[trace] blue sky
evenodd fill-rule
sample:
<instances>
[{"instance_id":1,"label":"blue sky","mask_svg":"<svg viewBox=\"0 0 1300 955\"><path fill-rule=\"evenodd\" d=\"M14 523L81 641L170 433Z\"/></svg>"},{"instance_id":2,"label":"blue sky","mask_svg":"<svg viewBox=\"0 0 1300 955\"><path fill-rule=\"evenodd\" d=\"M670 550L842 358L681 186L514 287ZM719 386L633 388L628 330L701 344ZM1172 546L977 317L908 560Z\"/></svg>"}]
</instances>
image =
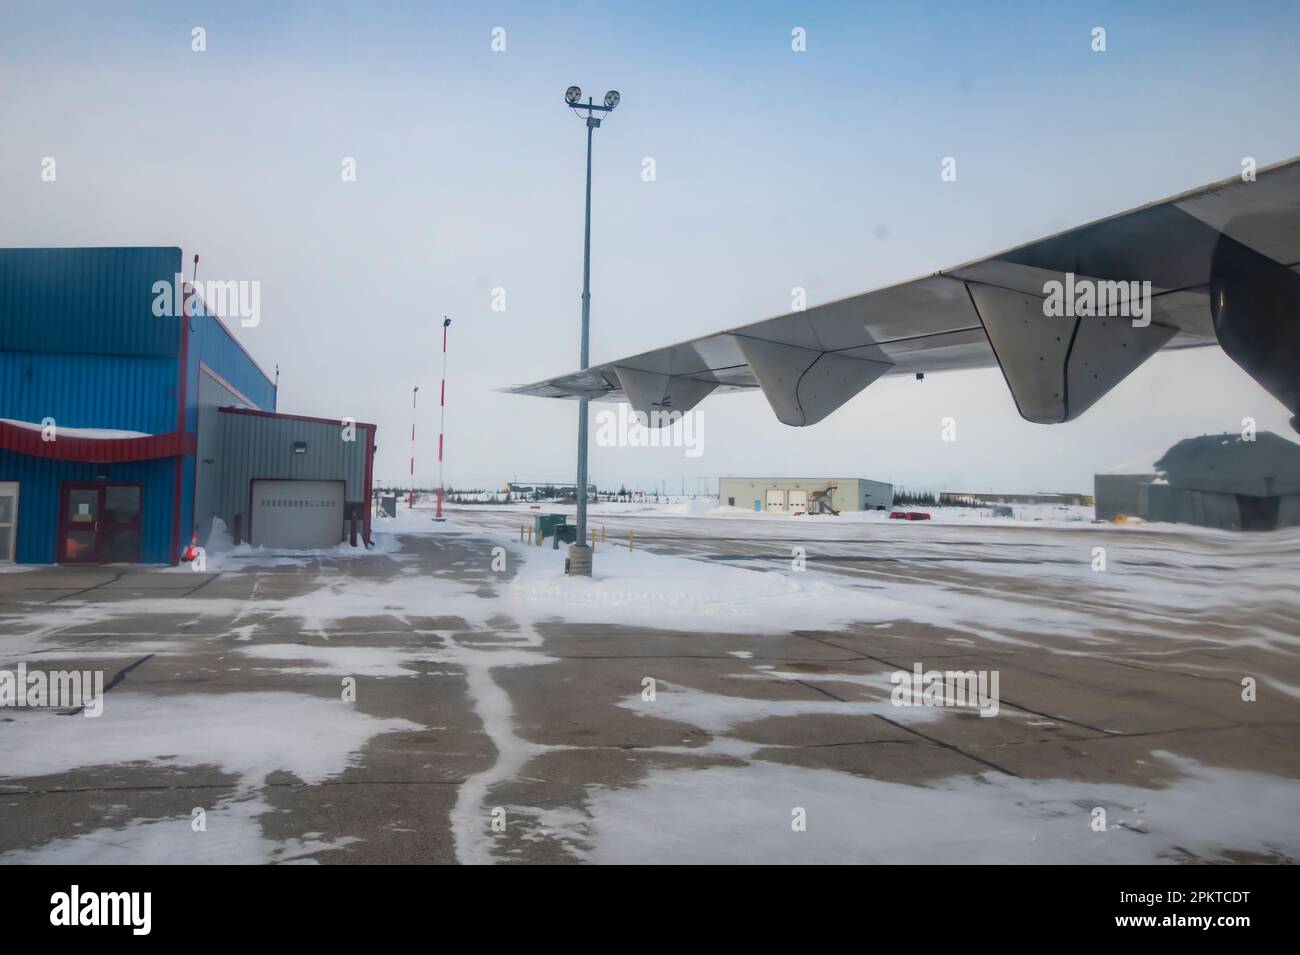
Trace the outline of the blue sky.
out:
<instances>
[{"instance_id":1,"label":"blue sky","mask_svg":"<svg viewBox=\"0 0 1300 955\"><path fill-rule=\"evenodd\" d=\"M440 316L453 316L447 476L451 484L497 485L513 476L563 479L573 471L573 406L499 394L494 389L577 367L584 129L561 104L565 86L621 90L624 102L595 139L592 358L599 361L788 311L794 285L815 304L934 270L1237 173L1243 155L1268 163L1300 154L1300 60L1294 54L1300 11L1294 4L788 4L0 4L0 245L179 245L203 256L202 276L261 280L263 323L239 336L265 366L282 366L281 410L378 421L381 480L405 475L411 384L436 396ZM1238 429L1243 415L1286 434L1284 409L1216 350L1156 356L1077 422L1048 428L1021 422L997 370L878 382L822 424L803 430L778 425L759 394L717 397L704 404L704 455L688 459L677 449L596 448L592 474L601 484L695 481L720 474L806 472L873 477L926 487L1088 489L1092 472L1195 433ZM939 442L939 420L958 417L958 442ZM941 157L958 158L958 182L939 182ZM58 159L58 182L39 181L42 157ZM420 406L421 434L437 430L433 403ZM427 483L435 473L431 440L417 468ZM341 158L357 159L357 182L340 182ZM1107 29L1107 52L1090 51L1092 27ZM207 52L190 50L192 27L207 29ZM789 49L794 26L807 29L807 52ZM491 51L492 28L506 29L506 52ZM506 289L506 312L491 311L491 292ZM657 181L640 179L645 156L656 160Z\"/></svg>"}]
</instances>

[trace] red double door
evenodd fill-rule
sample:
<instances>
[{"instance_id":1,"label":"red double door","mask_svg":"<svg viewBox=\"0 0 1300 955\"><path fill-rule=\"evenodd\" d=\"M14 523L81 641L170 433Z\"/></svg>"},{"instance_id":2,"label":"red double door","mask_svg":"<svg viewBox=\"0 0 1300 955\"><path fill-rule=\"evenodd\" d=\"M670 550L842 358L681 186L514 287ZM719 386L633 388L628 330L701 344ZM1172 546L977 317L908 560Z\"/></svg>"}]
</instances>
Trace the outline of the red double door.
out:
<instances>
[{"instance_id":1,"label":"red double door","mask_svg":"<svg viewBox=\"0 0 1300 955\"><path fill-rule=\"evenodd\" d=\"M141 486L137 484L84 484L66 483L62 485L59 533L59 562L67 563L139 562L141 535Z\"/></svg>"}]
</instances>

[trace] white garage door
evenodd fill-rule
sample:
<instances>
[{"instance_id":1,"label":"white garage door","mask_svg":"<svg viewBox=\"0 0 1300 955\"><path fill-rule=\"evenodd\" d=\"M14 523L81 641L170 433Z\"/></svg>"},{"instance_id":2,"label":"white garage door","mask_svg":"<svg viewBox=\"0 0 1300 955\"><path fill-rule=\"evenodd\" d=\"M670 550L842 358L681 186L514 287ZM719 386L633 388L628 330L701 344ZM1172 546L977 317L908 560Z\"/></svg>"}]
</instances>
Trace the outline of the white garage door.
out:
<instances>
[{"instance_id":1,"label":"white garage door","mask_svg":"<svg viewBox=\"0 0 1300 955\"><path fill-rule=\"evenodd\" d=\"M297 549L331 547L343 541L344 507L344 483L340 481L259 480L253 482L250 540L253 545Z\"/></svg>"},{"instance_id":2,"label":"white garage door","mask_svg":"<svg viewBox=\"0 0 1300 955\"><path fill-rule=\"evenodd\" d=\"M785 491L781 489L768 489L765 496L766 504L766 510L770 512L784 512L786 500Z\"/></svg>"}]
</instances>

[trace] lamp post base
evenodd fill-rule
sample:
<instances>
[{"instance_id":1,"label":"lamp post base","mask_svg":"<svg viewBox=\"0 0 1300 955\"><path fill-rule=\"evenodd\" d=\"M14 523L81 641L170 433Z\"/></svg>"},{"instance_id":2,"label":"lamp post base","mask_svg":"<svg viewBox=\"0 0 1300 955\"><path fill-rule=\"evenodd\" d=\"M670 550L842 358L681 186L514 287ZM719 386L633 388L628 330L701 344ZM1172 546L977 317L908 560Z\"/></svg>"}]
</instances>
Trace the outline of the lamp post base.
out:
<instances>
[{"instance_id":1,"label":"lamp post base","mask_svg":"<svg viewBox=\"0 0 1300 955\"><path fill-rule=\"evenodd\" d=\"M592 576L592 558L593 552L590 546L580 543L575 543L569 547L568 556L566 560L566 574L570 576Z\"/></svg>"}]
</instances>

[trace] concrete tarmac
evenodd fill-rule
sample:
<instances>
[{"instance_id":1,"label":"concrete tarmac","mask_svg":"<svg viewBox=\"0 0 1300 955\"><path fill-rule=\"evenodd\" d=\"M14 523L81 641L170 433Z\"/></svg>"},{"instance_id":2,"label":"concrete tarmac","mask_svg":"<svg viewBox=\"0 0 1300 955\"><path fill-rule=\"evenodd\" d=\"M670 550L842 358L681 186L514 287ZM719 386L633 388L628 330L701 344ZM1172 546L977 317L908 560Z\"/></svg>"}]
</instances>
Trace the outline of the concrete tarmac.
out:
<instances>
[{"instance_id":1,"label":"concrete tarmac","mask_svg":"<svg viewBox=\"0 0 1300 955\"><path fill-rule=\"evenodd\" d=\"M0 574L0 669L101 670L109 686L98 720L54 710L0 710L0 862L73 861L404 863L626 861L904 861L881 834L913 824L905 815L839 819L836 844L787 844L765 827L764 780L808 789L807 803L851 783L890 796L950 794L950 814L970 837L966 861L1016 859L1016 833L1056 840L1051 861L1129 861L1133 852L1168 861L1295 861L1300 825L1259 803L1259 826L1201 847L1170 810L1158 843L1089 842L1093 793L1151 794L1153 806L1189 778L1244 780L1244 792L1300 792L1300 630L1295 590L1257 583L1300 578L1300 544L1285 535L1110 534L1030 527L750 527L747 521L597 516L614 548L635 530L640 550L756 569L778 567L798 541L808 544L810 572L881 588L904 584L952 599L1027 608L1009 643L899 619L887 625L750 634L695 632L621 625L614 607L606 623L535 622L526 641L500 594L512 575L489 571L485 556L528 517L478 508L456 512L444 534L403 536L401 553L234 566L210 574L125 567L55 568ZM889 707L890 673L924 669L999 671L1001 715L990 720L968 710L917 720ZM1085 556L1104 539L1120 568L1160 599L1144 607L1098 595ZM715 826L674 808L671 789L717 780L721 805L735 804L736 820ZM403 604L392 585L428 579L465 588L484 608ZM1051 827L1059 808L1023 819L1023 792L1083 786L1069 830ZM1087 614L1094 632L1061 632L1035 624L1046 607ZM359 612L311 620L312 606L360 593ZM965 782L1010 794L991 808L968 794ZM773 794L772 829L789 832L790 809ZM641 701L646 678L656 681L668 706ZM1201 581L1205 599L1192 604L1174 584ZM637 842L637 825L662 831L652 843ZM1118 841L1152 827L1130 820ZM1243 700L1243 678L1255 681L1255 699ZM525 562L550 556L516 547ZM716 797L702 788L687 806ZM351 678L356 698L339 702Z\"/></svg>"}]
</instances>

